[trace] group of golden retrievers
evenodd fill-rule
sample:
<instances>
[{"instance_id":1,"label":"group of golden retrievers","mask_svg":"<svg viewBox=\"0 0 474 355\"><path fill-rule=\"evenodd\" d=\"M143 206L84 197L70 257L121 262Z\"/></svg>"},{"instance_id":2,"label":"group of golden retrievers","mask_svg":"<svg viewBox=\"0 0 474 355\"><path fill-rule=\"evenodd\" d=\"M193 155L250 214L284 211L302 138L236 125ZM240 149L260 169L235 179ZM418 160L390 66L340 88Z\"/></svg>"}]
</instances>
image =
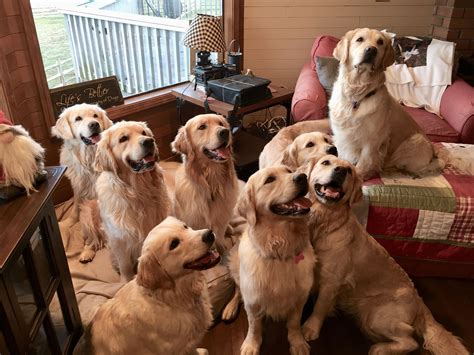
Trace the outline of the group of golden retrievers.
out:
<instances>
[{"instance_id":1,"label":"group of golden retrievers","mask_svg":"<svg viewBox=\"0 0 474 355\"><path fill-rule=\"evenodd\" d=\"M195 349L213 321L203 271L222 261L227 264L236 285L234 295L223 311L222 319L230 321L236 317L239 305L243 301L249 324L247 335L241 347L241 355L258 355L262 341L262 323L265 316L286 320L291 355L310 354L309 341L317 339L325 319L336 307L355 316L364 332L374 341L369 354L406 354L418 347L417 336L424 339L424 347L435 354L468 354L461 341L436 322L407 275L356 219L351 209L362 197L361 180L382 169L399 169L419 176L442 168L431 144L412 120L389 95L384 86L383 70L394 61L389 37L378 31L361 28L347 33L333 53L341 65L330 103L331 121L305 122L285 128L266 146L260 157L260 168L241 189L234 169L231 130L225 118L211 114L195 116L180 128L172 144L173 151L181 154L183 163L175 175L175 191L172 196L168 193L158 161L158 151L151 130L143 122L111 122L100 107L83 104L64 110L52 132L63 140L61 163L68 166L67 174L74 190L74 212L71 218L82 223L85 248L79 259L83 262L93 261L96 250L107 243L122 279L128 282L113 298L100 307L77 347L75 353L96 354L206 354L206 349ZM234 213L246 219L247 229L235 245L225 236ZM318 292L318 297L311 316L301 325L303 308L311 292Z\"/></svg>"}]
</instances>

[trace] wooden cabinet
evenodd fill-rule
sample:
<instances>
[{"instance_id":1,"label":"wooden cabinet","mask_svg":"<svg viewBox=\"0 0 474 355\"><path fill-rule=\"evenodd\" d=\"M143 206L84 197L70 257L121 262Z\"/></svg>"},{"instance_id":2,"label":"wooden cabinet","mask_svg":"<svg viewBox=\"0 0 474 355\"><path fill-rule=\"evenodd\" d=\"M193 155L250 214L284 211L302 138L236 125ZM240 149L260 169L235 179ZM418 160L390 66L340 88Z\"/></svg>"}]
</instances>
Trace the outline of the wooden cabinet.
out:
<instances>
[{"instance_id":1,"label":"wooden cabinet","mask_svg":"<svg viewBox=\"0 0 474 355\"><path fill-rule=\"evenodd\" d=\"M52 194L66 169L62 167L52 167L48 169L48 180L39 187L39 191L16 199L0 206L0 354L59 354L70 353L82 332L81 321L76 299L52 200Z\"/></svg>"}]
</instances>

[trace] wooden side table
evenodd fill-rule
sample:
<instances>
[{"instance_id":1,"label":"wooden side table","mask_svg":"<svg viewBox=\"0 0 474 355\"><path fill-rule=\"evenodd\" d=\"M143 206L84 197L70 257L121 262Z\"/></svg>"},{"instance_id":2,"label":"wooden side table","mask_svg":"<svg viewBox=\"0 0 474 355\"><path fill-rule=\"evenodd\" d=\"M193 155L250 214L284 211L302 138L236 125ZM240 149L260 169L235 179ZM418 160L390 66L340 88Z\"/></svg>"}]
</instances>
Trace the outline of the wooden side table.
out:
<instances>
[{"instance_id":1,"label":"wooden side table","mask_svg":"<svg viewBox=\"0 0 474 355\"><path fill-rule=\"evenodd\" d=\"M49 167L47 181L41 184L38 191L28 196L22 196L0 206L0 354L62 354L71 353L82 332L81 320L52 199L52 195L66 169L65 167Z\"/></svg>"},{"instance_id":2,"label":"wooden side table","mask_svg":"<svg viewBox=\"0 0 474 355\"><path fill-rule=\"evenodd\" d=\"M234 113L234 106L230 104L211 98L208 99L208 104L211 111L226 117L233 128L240 127L235 130L234 141L234 152L236 159L236 170L240 179L247 180L249 176L258 170L258 158L265 145L268 141L262 138L250 134L241 128L243 117L247 114L278 105L284 106L287 110L287 122L290 122L291 116L291 103L294 91L289 89L270 85L272 92L272 97L247 106L239 107ZM194 86L188 83L174 87L171 92L176 98L177 102L178 118L182 125L181 118L180 107L187 102L205 108L206 95L203 90L194 90Z\"/></svg>"}]
</instances>

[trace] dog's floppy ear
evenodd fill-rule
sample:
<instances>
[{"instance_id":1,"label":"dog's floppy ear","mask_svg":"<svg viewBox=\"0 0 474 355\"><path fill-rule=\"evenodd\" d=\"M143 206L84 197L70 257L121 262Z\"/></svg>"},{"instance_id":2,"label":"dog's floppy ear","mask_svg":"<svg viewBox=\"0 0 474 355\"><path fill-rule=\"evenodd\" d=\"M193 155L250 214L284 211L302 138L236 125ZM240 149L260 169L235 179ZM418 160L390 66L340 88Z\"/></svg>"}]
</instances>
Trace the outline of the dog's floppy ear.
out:
<instances>
[{"instance_id":1,"label":"dog's floppy ear","mask_svg":"<svg viewBox=\"0 0 474 355\"><path fill-rule=\"evenodd\" d=\"M239 199L237 203L237 211L240 216L246 219L250 226L256 225L257 221L256 207L254 200L254 193L252 187L247 185L240 195Z\"/></svg>"},{"instance_id":2,"label":"dog's floppy ear","mask_svg":"<svg viewBox=\"0 0 474 355\"><path fill-rule=\"evenodd\" d=\"M186 155L190 154L192 151L190 144L187 137L186 127L182 126L178 131L178 132L174 140L171 144L172 151Z\"/></svg>"},{"instance_id":3,"label":"dog's floppy ear","mask_svg":"<svg viewBox=\"0 0 474 355\"><path fill-rule=\"evenodd\" d=\"M113 122L109 119L107 114L105 110L104 110L99 106L97 104L97 109L100 111L101 115L101 117L103 125L103 130L105 130L109 128L113 125Z\"/></svg>"},{"instance_id":4,"label":"dog's floppy ear","mask_svg":"<svg viewBox=\"0 0 474 355\"><path fill-rule=\"evenodd\" d=\"M354 177L351 196L349 202L349 207L352 207L353 205L361 200L363 196L362 191L362 180L357 174L355 170L356 169L352 169L352 173Z\"/></svg>"},{"instance_id":5,"label":"dog's floppy ear","mask_svg":"<svg viewBox=\"0 0 474 355\"><path fill-rule=\"evenodd\" d=\"M333 52L333 56L337 59L339 60L340 64L345 64L347 61L349 56L349 52L350 42L354 34L358 29L354 29L356 30L348 31L338 43L336 47Z\"/></svg>"},{"instance_id":6,"label":"dog's floppy ear","mask_svg":"<svg viewBox=\"0 0 474 355\"><path fill-rule=\"evenodd\" d=\"M282 164L287 166L291 168L297 168L298 166L298 151L297 146L294 141L292 144L288 146L283 155L282 162Z\"/></svg>"},{"instance_id":7,"label":"dog's floppy ear","mask_svg":"<svg viewBox=\"0 0 474 355\"><path fill-rule=\"evenodd\" d=\"M389 66L393 64L395 60L395 52L392 45L392 41L389 35L387 34L382 34L385 38L386 47L382 61L382 69L384 70Z\"/></svg>"},{"instance_id":8,"label":"dog's floppy ear","mask_svg":"<svg viewBox=\"0 0 474 355\"><path fill-rule=\"evenodd\" d=\"M174 282L166 272L159 261L151 251L147 251L139 257L138 262L138 268L136 280L137 284L147 289L154 290L159 288L166 289L170 289L174 288Z\"/></svg>"},{"instance_id":9,"label":"dog's floppy ear","mask_svg":"<svg viewBox=\"0 0 474 355\"><path fill-rule=\"evenodd\" d=\"M64 139L73 139L74 137L73 133L70 126L68 119L69 113L69 109L65 109L60 115L58 120L56 121L56 125L52 127L51 132L53 136Z\"/></svg>"},{"instance_id":10,"label":"dog's floppy ear","mask_svg":"<svg viewBox=\"0 0 474 355\"><path fill-rule=\"evenodd\" d=\"M97 148L93 166L95 171L99 172L112 171L116 173L118 168L117 163L113 154L110 148L110 136L106 132L102 133L102 138L97 145Z\"/></svg>"}]
</instances>

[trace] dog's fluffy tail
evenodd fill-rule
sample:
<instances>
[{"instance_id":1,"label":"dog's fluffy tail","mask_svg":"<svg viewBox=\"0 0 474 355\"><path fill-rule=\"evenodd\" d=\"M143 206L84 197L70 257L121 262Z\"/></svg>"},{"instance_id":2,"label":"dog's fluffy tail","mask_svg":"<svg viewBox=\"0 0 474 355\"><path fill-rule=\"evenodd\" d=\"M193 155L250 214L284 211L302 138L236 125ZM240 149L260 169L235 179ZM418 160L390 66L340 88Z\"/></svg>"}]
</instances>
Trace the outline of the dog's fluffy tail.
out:
<instances>
[{"instance_id":1,"label":"dog's fluffy tail","mask_svg":"<svg viewBox=\"0 0 474 355\"><path fill-rule=\"evenodd\" d=\"M419 333L424 337L424 348L428 350L435 355L469 355L468 350L463 345L460 338L456 337L435 320L428 308L423 303L423 317L424 319L421 323Z\"/></svg>"}]
</instances>

